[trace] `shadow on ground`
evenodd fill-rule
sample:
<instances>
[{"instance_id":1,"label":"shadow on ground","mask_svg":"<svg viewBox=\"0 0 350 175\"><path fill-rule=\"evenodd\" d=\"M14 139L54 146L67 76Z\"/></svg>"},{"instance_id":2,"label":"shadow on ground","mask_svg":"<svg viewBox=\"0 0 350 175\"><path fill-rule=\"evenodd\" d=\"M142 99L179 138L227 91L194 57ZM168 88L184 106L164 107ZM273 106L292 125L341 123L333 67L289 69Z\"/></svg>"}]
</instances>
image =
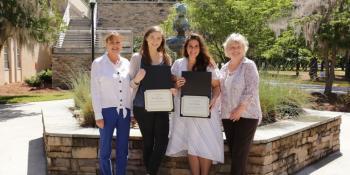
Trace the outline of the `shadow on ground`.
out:
<instances>
[{"instance_id":1,"label":"shadow on ground","mask_svg":"<svg viewBox=\"0 0 350 175\"><path fill-rule=\"evenodd\" d=\"M303 169L302 169L295 174L296 175L308 175L327 165L329 163L339 158L344 155L339 151L338 152L332 153L333 154L327 156L323 158L319 161L313 163L307 166Z\"/></svg>"},{"instance_id":2,"label":"shadow on ground","mask_svg":"<svg viewBox=\"0 0 350 175\"><path fill-rule=\"evenodd\" d=\"M12 119L22 117L29 117L37 115L41 115L41 113L39 112L25 112L25 110L20 110L15 108L17 108L17 105L13 105L5 104L4 105L0 105L0 122L4 122L10 119ZM21 106L24 106L26 104L21 104Z\"/></svg>"},{"instance_id":3,"label":"shadow on ground","mask_svg":"<svg viewBox=\"0 0 350 175\"><path fill-rule=\"evenodd\" d=\"M40 138L29 141L28 159L27 170L28 168L27 175L47 175L46 165L47 163L46 162L44 148L43 138L42 137Z\"/></svg>"}]
</instances>

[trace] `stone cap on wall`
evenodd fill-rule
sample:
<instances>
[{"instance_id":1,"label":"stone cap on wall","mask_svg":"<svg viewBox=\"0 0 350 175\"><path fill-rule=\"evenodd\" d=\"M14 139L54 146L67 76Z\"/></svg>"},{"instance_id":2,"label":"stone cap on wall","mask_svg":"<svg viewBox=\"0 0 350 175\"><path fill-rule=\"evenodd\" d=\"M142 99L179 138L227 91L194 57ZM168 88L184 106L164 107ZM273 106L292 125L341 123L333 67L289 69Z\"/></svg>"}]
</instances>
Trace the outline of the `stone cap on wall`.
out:
<instances>
[{"instance_id":1,"label":"stone cap on wall","mask_svg":"<svg viewBox=\"0 0 350 175\"><path fill-rule=\"evenodd\" d=\"M253 143L266 143L283 138L287 137L294 134L308 129L317 126L336 120L342 116L340 115L334 115L334 112L330 113L326 111L319 111L308 109L303 109L305 110L305 114L297 119L285 120L280 121L267 125L259 127L258 128L255 134L255 135Z\"/></svg>"},{"instance_id":2,"label":"stone cap on wall","mask_svg":"<svg viewBox=\"0 0 350 175\"><path fill-rule=\"evenodd\" d=\"M44 131L44 135L49 136L74 137L95 138L99 138L99 133L98 129L94 128L86 128L80 127L77 120L73 117L73 113L68 109L73 106L73 100L69 100L62 100L52 101L52 105L46 105L42 110L42 117ZM312 127L318 126L331 121L341 118L341 113L335 115L334 112L330 113L326 111L318 111L307 109L305 109L306 115L298 119L292 120L287 120L279 121L275 123L259 127L256 132L254 139L254 143L267 143L278 139L283 138L308 129ZM135 140L141 140L141 134L139 129L130 129L130 139Z\"/></svg>"},{"instance_id":3,"label":"stone cap on wall","mask_svg":"<svg viewBox=\"0 0 350 175\"><path fill-rule=\"evenodd\" d=\"M55 101L52 101L52 106L50 105L45 106L42 110L42 118L44 133L47 136L75 137L94 138L99 138L99 130L96 128L86 128L80 127L78 121L74 118L72 112L68 109L73 106L73 100L59 100ZM130 134L130 139L141 139L141 134L138 129L131 129Z\"/></svg>"}]
</instances>

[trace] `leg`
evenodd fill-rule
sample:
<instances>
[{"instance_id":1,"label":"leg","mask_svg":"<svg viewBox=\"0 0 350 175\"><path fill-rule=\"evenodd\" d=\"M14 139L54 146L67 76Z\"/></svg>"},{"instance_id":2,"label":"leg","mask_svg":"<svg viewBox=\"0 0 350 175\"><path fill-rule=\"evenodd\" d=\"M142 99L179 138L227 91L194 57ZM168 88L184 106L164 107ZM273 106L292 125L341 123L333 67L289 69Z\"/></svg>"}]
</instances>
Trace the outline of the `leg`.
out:
<instances>
[{"instance_id":1,"label":"leg","mask_svg":"<svg viewBox=\"0 0 350 175\"><path fill-rule=\"evenodd\" d=\"M198 157L199 159L200 167L201 175L209 175L209 172L212 164L212 160L200 157Z\"/></svg>"},{"instance_id":2,"label":"leg","mask_svg":"<svg viewBox=\"0 0 350 175\"><path fill-rule=\"evenodd\" d=\"M111 157L111 147L112 139L116 121L115 119L117 114L115 108L114 109L108 108L102 110L102 113L104 121L104 127L103 129L99 129L100 133L100 156L99 160L100 172L103 175L112 175L112 169L110 157Z\"/></svg>"},{"instance_id":3,"label":"leg","mask_svg":"<svg viewBox=\"0 0 350 175\"><path fill-rule=\"evenodd\" d=\"M235 130L235 126L234 128L235 123L228 119L224 119L222 120L225 134L227 143L228 143L229 147L229 149L231 157L231 173L232 175L234 168L235 170L234 165L236 160L235 160L233 152L234 152L233 146L234 142Z\"/></svg>"},{"instance_id":4,"label":"leg","mask_svg":"<svg viewBox=\"0 0 350 175\"><path fill-rule=\"evenodd\" d=\"M191 175L200 175L200 165L198 156L196 156L188 154L188 159L191 171Z\"/></svg>"},{"instance_id":5,"label":"leg","mask_svg":"<svg viewBox=\"0 0 350 175\"><path fill-rule=\"evenodd\" d=\"M252 141L257 127L258 121L257 119L250 119L242 118L235 124L234 128L237 133L234 138L233 143L233 159L235 162L233 166L233 170L231 170L231 174L238 175L246 175L246 165L250 147Z\"/></svg>"},{"instance_id":6,"label":"leg","mask_svg":"<svg viewBox=\"0 0 350 175\"><path fill-rule=\"evenodd\" d=\"M240 172L242 172L239 174L247 174L246 169L249 151L250 150L250 146L254 138L254 136L256 129L258 125L258 120L256 119L249 119L243 118L238 121L237 126L237 132L242 134L237 135L237 139L236 154L240 161L238 163L237 161L236 169Z\"/></svg>"},{"instance_id":7,"label":"leg","mask_svg":"<svg viewBox=\"0 0 350 175\"><path fill-rule=\"evenodd\" d=\"M124 119L123 115L123 111L121 109L117 118L117 127L116 125L117 130L117 134L116 141L117 141L116 146L116 175L125 175L126 173L127 160L128 150L128 142L130 130L130 111L128 108L127 115Z\"/></svg>"},{"instance_id":8,"label":"leg","mask_svg":"<svg viewBox=\"0 0 350 175\"><path fill-rule=\"evenodd\" d=\"M151 174L152 174L156 175L157 173L162 160L164 157L167 148L169 137L168 139L169 131L169 114L167 113L161 112L163 113L154 113L155 115L154 126L154 141L155 141L152 155L151 156L149 164Z\"/></svg>"},{"instance_id":9,"label":"leg","mask_svg":"<svg viewBox=\"0 0 350 175\"><path fill-rule=\"evenodd\" d=\"M150 172L150 168L149 166L151 158L152 152L153 154L154 140L154 115L153 117L152 113L146 112L144 108L136 107L134 107L134 112L135 118L137 121L139 125L140 129L143 139L143 158L144 164L146 167L147 172Z\"/></svg>"}]
</instances>

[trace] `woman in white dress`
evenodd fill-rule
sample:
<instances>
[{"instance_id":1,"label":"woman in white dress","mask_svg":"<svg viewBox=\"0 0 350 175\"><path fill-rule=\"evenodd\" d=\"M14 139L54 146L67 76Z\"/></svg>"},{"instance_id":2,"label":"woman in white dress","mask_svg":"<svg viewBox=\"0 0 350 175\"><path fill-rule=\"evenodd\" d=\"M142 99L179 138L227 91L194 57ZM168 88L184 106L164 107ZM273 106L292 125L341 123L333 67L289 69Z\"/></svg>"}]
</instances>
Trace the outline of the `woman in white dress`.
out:
<instances>
[{"instance_id":1,"label":"woman in white dress","mask_svg":"<svg viewBox=\"0 0 350 175\"><path fill-rule=\"evenodd\" d=\"M209 55L203 39L200 35L192 33L187 39L184 46L184 58L176 60L171 69L173 75L176 76L176 88L180 89L184 85L186 80L181 75L182 71L193 71L212 72L212 97L210 102L211 118L202 118L180 117L180 96L179 92L175 98L175 116L172 120L170 129L171 131L170 138L167 150L166 155L174 157L185 156L187 155L191 170L193 175L205 175L209 174L211 165L219 162L223 163L224 159L223 142L223 138L221 128L221 120L218 111L218 97L220 93L219 71L216 67L215 63Z\"/></svg>"}]
</instances>

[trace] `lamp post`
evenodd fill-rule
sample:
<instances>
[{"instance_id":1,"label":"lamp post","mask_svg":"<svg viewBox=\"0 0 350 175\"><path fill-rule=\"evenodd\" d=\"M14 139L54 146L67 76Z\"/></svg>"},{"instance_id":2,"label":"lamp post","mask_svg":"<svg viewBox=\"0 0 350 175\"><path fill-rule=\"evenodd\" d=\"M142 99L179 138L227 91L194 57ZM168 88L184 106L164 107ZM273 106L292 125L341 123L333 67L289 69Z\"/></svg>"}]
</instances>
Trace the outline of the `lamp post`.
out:
<instances>
[{"instance_id":1,"label":"lamp post","mask_svg":"<svg viewBox=\"0 0 350 175\"><path fill-rule=\"evenodd\" d=\"M91 12L90 10L91 14L91 58L93 62L94 59L94 54L95 56L94 51L94 12L96 1L97 0L90 0L90 3L89 1Z\"/></svg>"}]
</instances>

